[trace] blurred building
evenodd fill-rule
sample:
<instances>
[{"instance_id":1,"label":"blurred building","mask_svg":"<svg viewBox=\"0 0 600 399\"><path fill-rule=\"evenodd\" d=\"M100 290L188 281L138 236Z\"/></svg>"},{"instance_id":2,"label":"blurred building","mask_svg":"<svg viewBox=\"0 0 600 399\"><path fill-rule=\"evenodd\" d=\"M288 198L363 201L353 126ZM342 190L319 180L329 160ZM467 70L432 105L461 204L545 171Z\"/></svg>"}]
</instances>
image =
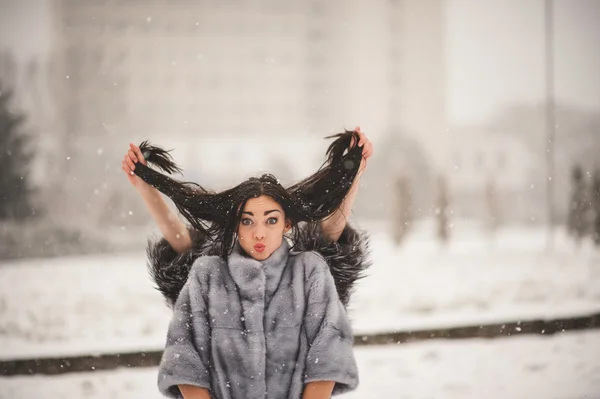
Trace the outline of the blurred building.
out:
<instances>
[{"instance_id":1,"label":"blurred building","mask_svg":"<svg viewBox=\"0 0 600 399\"><path fill-rule=\"evenodd\" d=\"M443 1L380 0L370 1L314 0L303 2L284 2L272 0L253 0L241 2L174 0L96 0L90 1L54 0L53 90L56 99L57 119L63 122L61 140L71 159L64 159L64 175L78 181L65 191L82 190L96 197L112 171L117 171L129 141L166 136L177 140L195 135L216 137L241 135L260 136L312 134L322 136L361 124L373 132L373 138L404 133L419 141L434 164L444 150L445 117L443 20ZM88 182L76 177L77 170L85 166ZM250 150L270 150L265 141Z\"/></svg>"},{"instance_id":2,"label":"blurred building","mask_svg":"<svg viewBox=\"0 0 600 399\"><path fill-rule=\"evenodd\" d=\"M539 183L538 177L543 167L543 161L538 154L533 153L523 140L518 138L513 132L495 133L482 128L464 128L452 129L453 140L449 143L447 155L444 159L444 176L447 180L451 189L452 205L455 216L469 218L480 217L488 212L486 198L490 191L498 202L498 210L503 222L519 220L533 221L544 216L544 210L539 205L543 200L544 186Z\"/></svg>"},{"instance_id":3,"label":"blurred building","mask_svg":"<svg viewBox=\"0 0 600 399\"><path fill-rule=\"evenodd\" d=\"M389 25L391 40L388 51L389 55L389 124L394 132L399 132L419 142L434 168L441 168L445 166L442 160L447 152L447 138L448 124L446 110L445 44L444 37L445 6L442 0L390 0Z\"/></svg>"}]
</instances>

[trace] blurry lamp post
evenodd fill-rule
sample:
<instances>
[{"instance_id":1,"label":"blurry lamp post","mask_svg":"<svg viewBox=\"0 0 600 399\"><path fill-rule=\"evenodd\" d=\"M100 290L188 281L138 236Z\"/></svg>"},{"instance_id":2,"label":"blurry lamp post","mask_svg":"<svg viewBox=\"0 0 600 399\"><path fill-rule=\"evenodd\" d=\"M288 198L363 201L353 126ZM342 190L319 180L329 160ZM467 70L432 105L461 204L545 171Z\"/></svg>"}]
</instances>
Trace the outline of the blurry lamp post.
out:
<instances>
[{"instance_id":1,"label":"blurry lamp post","mask_svg":"<svg viewBox=\"0 0 600 399\"><path fill-rule=\"evenodd\" d=\"M547 248L550 249L553 247L554 226L555 222L554 217L554 183L555 179L554 172L554 158L555 122L554 87L554 53L553 42L554 28L553 24L554 14L553 0L544 0L545 24L545 59L546 81L546 166L547 173L546 180L547 211L548 215Z\"/></svg>"}]
</instances>

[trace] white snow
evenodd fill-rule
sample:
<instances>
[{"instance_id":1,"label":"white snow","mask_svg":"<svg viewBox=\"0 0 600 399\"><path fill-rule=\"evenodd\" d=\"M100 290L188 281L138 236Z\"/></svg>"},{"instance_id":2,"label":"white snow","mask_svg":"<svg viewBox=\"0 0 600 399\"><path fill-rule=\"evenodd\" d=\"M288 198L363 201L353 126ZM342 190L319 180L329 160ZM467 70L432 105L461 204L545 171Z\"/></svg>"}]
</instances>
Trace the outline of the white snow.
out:
<instances>
[{"instance_id":1,"label":"white snow","mask_svg":"<svg viewBox=\"0 0 600 399\"><path fill-rule=\"evenodd\" d=\"M374 264L367 278L361 281L351 304L351 315L356 333L452 326L469 323L481 324L544 317L553 318L588 314L600 310L600 254L588 245L577 250L560 234L555 241L555 250L550 253L544 250L544 230L531 228L507 229L499 233L493 245L474 228L454 229L453 242L446 248L441 248L431 237L432 226L422 224L399 249L394 247L383 229L371 225ZM0 263L0 358L30 357L106 353L143 350L159 350L163 347L171 312L149 279L144 253L40 259Z\"/></svg>"},{"instance_id":2,"label":"white snow","mask_svg":"<svg viewBox=\"0 0 600 399\"><path fill-rule=\"evenodd\" d=\"M600 397L600 331L586 331L565 333L548 337L528 336L488 340L478 339L451 341L437 340L419 343L380 347L358 347L356 353L361 381L358 391L337 397L344 399L396 398L401 399L538 399L596 399ZM92 373L77 373L55 376L38 376L0 377L0 397L15 399L54 398L73 399L87 398L100 399L158 399L162 397L156 388L157 368L127 369L123 368L111 371L96 371Z\"/></svg>"},{"instance_id":3,"label":"white snow","mask_svg":"<svg viewBox=\"0 0 600 399\"><path fill-rule=\"evenodd\" d=\"M402 246L395 247L385 232L372 232L372 250L374 261L368 277L361 282L353 298L352 306L355 330L360 333L394 330L490 323L523 319L564 317L587 314L600 311L600 253L587 245L577 249L563 236L557 234L554 251L545 251L545 230L531 228L507 229L498 233L492 242L476 229L468 226L453 232L453 241L446 247L442 247L428 234L436 227L421 224Z\"/></svg>"}]
</instances>

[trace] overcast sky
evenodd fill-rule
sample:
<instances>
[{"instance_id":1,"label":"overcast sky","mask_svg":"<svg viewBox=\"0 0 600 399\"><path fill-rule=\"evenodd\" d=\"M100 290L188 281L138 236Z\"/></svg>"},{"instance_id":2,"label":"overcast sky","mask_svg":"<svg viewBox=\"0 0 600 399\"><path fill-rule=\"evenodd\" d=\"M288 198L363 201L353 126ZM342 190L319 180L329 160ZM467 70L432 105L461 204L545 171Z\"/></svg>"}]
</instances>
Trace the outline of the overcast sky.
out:
<instances>
[{"instance_id":1,"label":"overcast sky","mask_svg":"<svg viewBox=\"0 0 600 399\"><path fill-rule=\"evenodd\" d=\"M504 104L517 101L540 101L544 95L544 0L447 0L446 40L447 98L448 115L451 122L474 123L485 120L496 109ZM556 62L555 82L557 98L576 105L600 111L600 0L555 0ZM49 0L0 0L0 46L19 47L17 56L21 59L47 51L49 40Z\"/></svg>"},{"instance_id":2,"label":"overcast sky","mask_svg":"<svg viewBox=\"0 0 600 399\"><path fill-rule=\"evenodd\" d=\"M446 37L448 77L447 86L448 113L452 120L475 121L486 119L498 106L515 101L540 101L545 93L544 16L544 0L448 0ZM555 0L555 97L578 106L595 109L600 113L600 0Z\"/></svg>"}]
</instances>

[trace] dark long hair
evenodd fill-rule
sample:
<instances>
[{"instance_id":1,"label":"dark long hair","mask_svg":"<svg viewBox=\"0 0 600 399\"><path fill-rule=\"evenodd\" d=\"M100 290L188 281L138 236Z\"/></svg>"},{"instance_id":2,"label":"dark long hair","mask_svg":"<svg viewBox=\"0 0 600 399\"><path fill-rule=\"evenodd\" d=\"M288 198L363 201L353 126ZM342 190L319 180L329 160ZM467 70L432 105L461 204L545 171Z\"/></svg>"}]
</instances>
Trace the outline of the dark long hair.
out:
<instances>
[{"instance_id":1,"label":"dark long hair","mask_svg":"<svg viewBox=\"0 0 600 399\"><path fill-rule=\"evenodd\" d=\"M178 181L140 163L136 164L135 173L143 180L163 193L173 201L178 210L199 233L220 244L219 252L225 260L231 252L235 242L237 229L245 205L248 199L266 195L281 205L292 225L292 239L295 243L298 235L298 223L319 221L331 216L340 206L348 193L358 172L362 157L362 147L358 147L359 135L352 130L326 137L335 139L326 151L326 160L316 173L285 189L273 174L265 174L258 178L254 176L234 187L221 192L210 191L195 183ZM170 174L182 171L173 161L168 151L151 145L146 140L140 144L140 148L147 162Z\"/></svg>"}]
</instances>

